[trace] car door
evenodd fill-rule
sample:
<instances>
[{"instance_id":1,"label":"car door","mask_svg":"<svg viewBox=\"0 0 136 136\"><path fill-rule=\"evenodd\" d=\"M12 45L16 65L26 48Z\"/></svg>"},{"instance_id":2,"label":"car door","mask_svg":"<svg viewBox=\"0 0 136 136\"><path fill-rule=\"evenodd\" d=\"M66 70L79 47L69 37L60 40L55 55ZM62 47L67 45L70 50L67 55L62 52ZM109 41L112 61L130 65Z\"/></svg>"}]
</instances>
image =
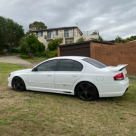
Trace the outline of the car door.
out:
<instances>
[{"instance_id":1,"label":"car door","mask_svg":"<svg viewBox=\"0 0 136 136\"><path fill-rule=\"evenodd\" d=\"M56 89L60 90L61 91L66 91L70 90L71 92L73 84L80 78L83 72L82 73L83 69L83 65L80 63L74 60L68 59L60 59L58 65L57 71L55 73L55 85Z\"/></svg>"},{"instance_id":2,"label":"car door","mask_svg":"<svg viewBox=\"0 0 136 136\"><path fill-rule=\"evenodd\" d=\"M50 60L43 63L39 65L31 71L28 75L28 83L30 88L35 89L33 88L49 89L53 89L55 88L54 83L54 76L56 68L56 65L58 60L56 59L54 60Z\"/></svg>"}]
</instances>

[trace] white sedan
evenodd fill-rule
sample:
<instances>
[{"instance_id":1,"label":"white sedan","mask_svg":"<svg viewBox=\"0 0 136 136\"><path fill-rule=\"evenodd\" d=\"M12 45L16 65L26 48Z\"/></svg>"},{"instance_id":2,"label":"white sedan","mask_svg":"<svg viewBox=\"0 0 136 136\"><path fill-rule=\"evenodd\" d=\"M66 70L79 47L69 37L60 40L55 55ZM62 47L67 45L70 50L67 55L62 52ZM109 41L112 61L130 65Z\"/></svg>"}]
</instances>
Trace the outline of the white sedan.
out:
<instances>
[{"instance_id":1,"label":"white sedan","mask_svg":"<svg viewBox=\"0 0 136 136\"><path fill-rule=\"evenodd\" d=\"M119 65L115 67L113 66L107 66L104 64L100 62L93 59L87 57L71 56L68 56L64 57L58 57L49 59L45 61L44 61L33 68L31 69L26 69L17 71L10 73L9 77L8 78L8 86L12 87L17 91L31 90L36 91L49 92L65 94L74 95L76 94L80 99L85 100L87 101L96 99L98 97L111 97L122 96L127 90L129 86L129 81L128 77L126 77L127 72L125 66L126 68L127 64Z\"/></svg>"}]
</instances>

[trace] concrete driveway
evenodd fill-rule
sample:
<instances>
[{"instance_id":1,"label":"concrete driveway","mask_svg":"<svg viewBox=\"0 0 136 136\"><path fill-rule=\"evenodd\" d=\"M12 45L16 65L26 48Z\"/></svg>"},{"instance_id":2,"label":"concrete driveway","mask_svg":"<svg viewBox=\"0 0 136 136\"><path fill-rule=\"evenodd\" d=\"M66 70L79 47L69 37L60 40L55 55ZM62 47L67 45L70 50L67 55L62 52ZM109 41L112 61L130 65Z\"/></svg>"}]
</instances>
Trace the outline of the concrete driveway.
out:
<instances>
[{"instance_id":1,"label":"concrete driveway","mask_svg":"<svg viewBox=\"0 0 136 136\"><path fill-rule=\"evenodd\" d=\"M0 58L0 62L7 63L11 63L20 65L25 66L32 67L35 65L22 59L18 56L1 56Z\"/></svg>"}]
</instances>

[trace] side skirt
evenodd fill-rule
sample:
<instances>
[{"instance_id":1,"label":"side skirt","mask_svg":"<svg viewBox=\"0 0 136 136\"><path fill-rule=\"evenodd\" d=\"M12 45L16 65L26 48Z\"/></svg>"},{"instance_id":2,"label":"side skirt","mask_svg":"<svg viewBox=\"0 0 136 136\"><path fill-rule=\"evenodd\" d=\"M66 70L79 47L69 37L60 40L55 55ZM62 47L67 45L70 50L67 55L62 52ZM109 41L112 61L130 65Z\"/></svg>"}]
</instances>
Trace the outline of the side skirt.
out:
<instances>
[{"instance_id":1,"label":"side skirt","mask_svg":"<svg viewBox=\"0 0 136 136\"><path fill-rule=\"evenodd\" d=\"M27 88L27 90L36 91L43 92L47 92L56 93L63 94L74 95L74 92L70 92L70 90L63 90L61 91L57 89L52 89L48 88L44 89L46 88L42 89L44 88L34 87L31 87Z\"/></svg>"}]
</instances>

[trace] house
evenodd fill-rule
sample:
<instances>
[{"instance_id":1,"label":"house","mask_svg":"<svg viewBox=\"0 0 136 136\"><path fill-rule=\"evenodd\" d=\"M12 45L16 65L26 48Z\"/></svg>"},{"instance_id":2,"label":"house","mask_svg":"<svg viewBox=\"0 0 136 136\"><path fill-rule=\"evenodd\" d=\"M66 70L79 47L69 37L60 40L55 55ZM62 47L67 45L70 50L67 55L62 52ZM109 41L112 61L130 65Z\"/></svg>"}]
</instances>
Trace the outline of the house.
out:
<instances>
[{"instance_id":1,"label":"house","mask_svg":"<svg viewBox=\"0 0 136 136\"><path fill-rule=\"evenodd\" d=\"M76 26L72 26L74 27L64 27L54 28L39 30L31 29L31 32L35 34L38 37L39 41L43 43L46 47L47 48L49 41L51 41L53 39L61 38L62 40L62 44L66 44L75 43L79 38L84 37L86 40L97 39L99 38L99 36L98 32L92 33L95 31L91 31L91 34L90 31L83 32Z\"/></svg>"}]
</instances>

